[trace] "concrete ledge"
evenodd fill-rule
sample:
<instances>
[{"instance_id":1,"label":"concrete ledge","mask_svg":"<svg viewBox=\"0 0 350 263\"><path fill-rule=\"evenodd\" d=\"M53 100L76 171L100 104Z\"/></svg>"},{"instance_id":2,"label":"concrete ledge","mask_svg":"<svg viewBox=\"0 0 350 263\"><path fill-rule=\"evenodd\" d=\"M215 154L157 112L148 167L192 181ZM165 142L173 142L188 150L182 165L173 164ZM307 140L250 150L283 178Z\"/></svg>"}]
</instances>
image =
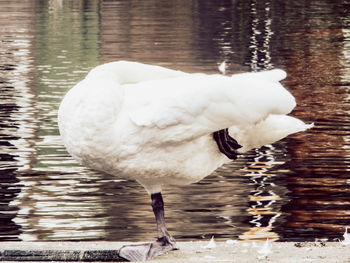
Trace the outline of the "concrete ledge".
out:
<instances>
[{"instance_id":1,"label":"concrete ledge","mask_svg":"<svg viewBox=\"0 0 350 263\"><path fill-rule=\"evenodd\" d=\"M56 250L5 250L0 253L0 260L3 261L82 261L89 262L93 261L112 262L119 262L124 261L119 255L117 251L111 250L80 251L70 250L62 250L64 251Z\"/></svg>"},{"instance_id":2,"label":"concrete ledge","mask_svg":"<svg viewBox=\"0 0 350 263\"><path fill-rule=\"evenodd\" d=\"M94 261L107 262L125 262L125 260L118 255L118 248L122 246L118 243L108 242L2 242L0 245L0 261L79 261L90 262Z\"/></svg>"},{"instance_id":3,"label":"concrete ledge","mask_svg":"<svg viewBox=\"0 0 350 263\"><path fill-rule=\"evenodd\" d=\"M245 263L261 262L278 263L294 263L306 262L329 263L346 263L350 262L350 247L339 242L319 243L307 242L303 243L281 242L238 242L234 241L210 243L207 241L198 241L194 242L179 242L178 245L180 249L155 258L148 262L181 263L220 262ZM0 261L82 261L89 262L93 261L106 262L124 262L117 252L120 247L129 243L113 242L0 242Z\"/></svg>"}]
</instances>

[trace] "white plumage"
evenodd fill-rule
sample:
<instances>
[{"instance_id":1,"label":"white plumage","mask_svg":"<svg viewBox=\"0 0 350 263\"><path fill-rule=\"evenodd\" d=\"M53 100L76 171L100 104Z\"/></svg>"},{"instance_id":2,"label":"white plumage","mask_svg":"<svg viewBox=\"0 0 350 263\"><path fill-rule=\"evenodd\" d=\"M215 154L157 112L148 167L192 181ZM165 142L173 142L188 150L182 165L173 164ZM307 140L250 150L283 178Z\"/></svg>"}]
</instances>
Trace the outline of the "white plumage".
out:
<instances>
[{"instance_id":1,"label":"white plumage","mask_svg":"<svg viewBox=\"0 0 350 263\"><path fill-rule=\"evenodd\" d=\"M216 169L236 156L238 152L243 153L251 149L275 142L293 133L312 127L295 118L287 116L296 105L294 97L278 82L287 76L283 70L272 70L267 72L238 74L231 76L199 74L192 74L134 62L119 61L105 64L92 69L85 79L72 88L63 99L58 112L59 129L65 145L70 154L81 163L89 167L121 177L137 180L151 194L152 206L156 218L158 238L155 242L123 246L119 251L119 255L131 261L143 261L176 248L175 240L166 229L164 215L164 207L161 192L163 188L172 185L183 185L198 181L210 174Z\"/></svg>"},{"instance_id":2,"label":"white plumage","mask_svg":"<svg viewBox=\"0 0 350 263\"><path fill-rule=\"evenodd\" d=\"M59 129L67 149L72 156L86 166L122 177L134 179L143 185L149 193L156 193L161 191L163 187L171 185L183 185L198 181L211 173L229 159L220 152L212 136L212 132L229 127L230 134L242 147L238 152L243 152L280 140L288 135L312 127L293 117L285 116L296 106L294 97L278 82L287 76L283 70L274 70L257 73L246 73L229 76L185 73L160 67L133 62L119 61L101 65L91 70L85 79L80 82L69 91L61 103L58 114Z\"/></svg>"}]
</instances>

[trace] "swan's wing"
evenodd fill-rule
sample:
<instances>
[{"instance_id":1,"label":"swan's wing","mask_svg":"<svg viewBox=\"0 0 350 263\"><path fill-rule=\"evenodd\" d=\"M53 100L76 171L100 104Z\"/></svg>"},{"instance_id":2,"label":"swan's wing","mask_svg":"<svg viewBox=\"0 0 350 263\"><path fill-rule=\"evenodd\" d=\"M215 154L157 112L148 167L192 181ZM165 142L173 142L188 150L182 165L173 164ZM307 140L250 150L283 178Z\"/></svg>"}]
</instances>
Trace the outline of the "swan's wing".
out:
<instances>
[{"instance_id":1,"label":"swan's wing","mask_svg":"<svg viewBox=\"0 0 350 263\"><path fill-rule=\"evenodd\" d=\"M270 114L288 114L295 106L294 98L279 82L283 71L266 72L268 77L261 73L240 74L229 77L217 75L193 74L176 78L141 82L137 84L125 85L125 109L134 123L139 126L166 130L173 140L182 140L202 136L227 127L244 125L256 123L265 118ZM277 76L271 78L274 72Z\"/></svg>"},{"instance_id":2,"label":"swan's wing","mask_svg":"<svg viewBox=\"0 0 350 263\"><path fill-rule=\"evenodd\" d=\"M109 79L117 82L122 85L125 84L138 83L143 81L169 78L186 76L190 74L178 70L174 70L155 65L150 65L137 62L125 61L116 61L100 65L92 69L87 76L87 78L98 79L98 78Z\"/></svg>"}]
</instances>

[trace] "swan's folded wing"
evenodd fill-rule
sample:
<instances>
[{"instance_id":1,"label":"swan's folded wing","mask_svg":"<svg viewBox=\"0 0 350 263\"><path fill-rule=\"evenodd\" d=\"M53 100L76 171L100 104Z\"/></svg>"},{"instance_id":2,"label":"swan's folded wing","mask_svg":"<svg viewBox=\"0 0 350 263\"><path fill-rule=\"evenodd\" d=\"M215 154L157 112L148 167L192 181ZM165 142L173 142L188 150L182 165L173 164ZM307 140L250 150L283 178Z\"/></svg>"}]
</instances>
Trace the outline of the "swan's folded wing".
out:
<instances>
[{"instance_id":1,"label":"swan's folded wing","mask_svg":"<svg viewBox=\"0 0 350 263\"><path fill-rule=\"evenodd\" d=\"M252 74L240 74L229 77L217 75L193 74L183 77L142 82L130 85L125 85L125 109L134 123L139 126L167 130L172 137L180 140L204 135L228 127L255 123L265 118L270 114L288 114L295 106L295 98L276 81L266 78L260 73Z\"/></svg>"},{"instance_id":2,"label":"swan's folded wing","mask_svg":"<svg viewBox=\"0 0 350 263\"><path fill-rule=\"evenodd\" d=\"M116 61L100 65L90 71L87 78L92 78L96 79L96 77L101 78L108 79L116 81L121 85L125 84L138 83L143 81L161 79L186 76L190 74L178 70L174 70L159 66L154 65L150 65L137 62L127 61Z\"/></svg>"}]
</instances>

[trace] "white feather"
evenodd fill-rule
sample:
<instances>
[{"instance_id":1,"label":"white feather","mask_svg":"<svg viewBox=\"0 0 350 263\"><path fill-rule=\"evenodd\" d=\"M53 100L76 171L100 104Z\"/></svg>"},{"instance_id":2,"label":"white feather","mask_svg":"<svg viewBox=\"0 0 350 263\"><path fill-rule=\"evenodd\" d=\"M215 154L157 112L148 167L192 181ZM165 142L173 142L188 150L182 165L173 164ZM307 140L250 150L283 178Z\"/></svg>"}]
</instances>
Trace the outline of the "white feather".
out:
<instances>
[{"instance_id":1,"label":"white feather","mask_svg":"<svg viewBox=\"0 0 350 263\"><path fill-rule=\"evenodd\" d=\"M69 91L61 103L58 114L59 129L67 149L73 157L86 166L122 177L136 179L151 193L160 192L164 186L188 184L199 180L208 175L228 160L219 150L212 136L215 131L230 127L230 133L243 147L240 152L274 142L290 134L312 127L294 118L286 116L295 106L294 97L278 82L286 76L283 70L274 70L265 72L237 74L232 76L197 74L191 74L155 66L132 62L121 61L104 64L93 69L86 77Z\"/></svg>"},{"instance_id":2,"label":"white feather","mask_svg":"<svg viewBox=\"0 0 350 263\"><path fill-rule=\"evenodd\" d=\"M219 66L218 68L220 72L224 75L225 75L226 69L226 63L224 60Z\"/></svg>"},{"instance_id":3,"label":"white feather","mask_svg":"<svg viewBox=\"0 0 350 263\"><path fill-rule=\"evenodd\" d=\"M208 244L203 247L203 248L208 249L213 249L217 247L216 243L214 239L214 236L212 236L212 237L208 243Z\"/></svg>"},{"instance_id":4,"label":"white feather","mask_svg":"<svg viewBox=\"0 0 350 263\"><path fill-rule=\"evenodd\" d=\"M256 251L261 255L258 255L258 259L263 259L267 257L267 256L273 252L271 246L272 248L272 246L268 239L264 242L264 245L258 250Z\"/></svg>"},{"instance_id":5,"label":"white feather","mask_svg":"<svg viewBox=\"0 0 350 263\"><path fill-rule=\"evenodd\" d=\"M346 245L350 245L350 234L348 234L348 226L347 228L346 226L345 231L343 235L344 239L345 240L341 241L342 244L348 246Z\"/></svg>"}]
</instances>

